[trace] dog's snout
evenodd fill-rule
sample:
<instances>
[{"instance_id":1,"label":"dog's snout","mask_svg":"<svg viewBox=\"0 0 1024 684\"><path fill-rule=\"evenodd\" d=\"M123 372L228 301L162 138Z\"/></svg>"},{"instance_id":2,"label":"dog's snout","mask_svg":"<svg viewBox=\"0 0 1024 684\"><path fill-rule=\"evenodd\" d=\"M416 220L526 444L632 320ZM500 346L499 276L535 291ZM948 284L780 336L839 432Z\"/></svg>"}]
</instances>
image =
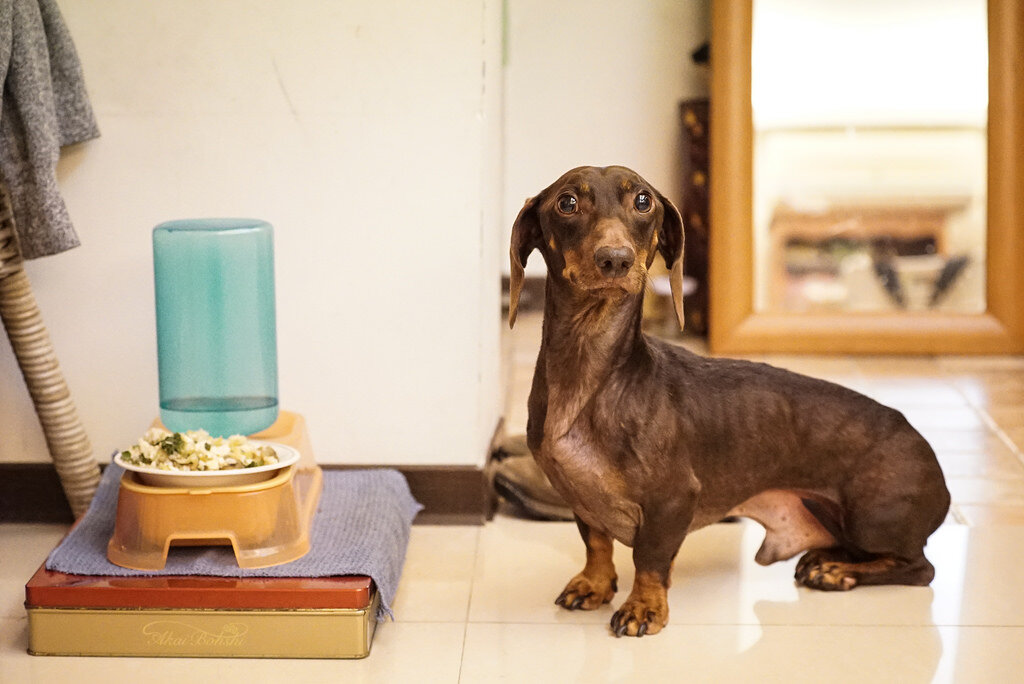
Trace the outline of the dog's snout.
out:
<instances>
[{"instance_id":1,"label":"dog's snout","mask_svg":"<svg viewBox=\"0 0 1024 684\"><path fill-rule=\"evenodd\" d=\"M605 246L596 250L594 258L599 270L605 277L610 278L620 277L626 274L635 261L635 252L629 246L615 247Z\"/></svg>"}]
</instances>

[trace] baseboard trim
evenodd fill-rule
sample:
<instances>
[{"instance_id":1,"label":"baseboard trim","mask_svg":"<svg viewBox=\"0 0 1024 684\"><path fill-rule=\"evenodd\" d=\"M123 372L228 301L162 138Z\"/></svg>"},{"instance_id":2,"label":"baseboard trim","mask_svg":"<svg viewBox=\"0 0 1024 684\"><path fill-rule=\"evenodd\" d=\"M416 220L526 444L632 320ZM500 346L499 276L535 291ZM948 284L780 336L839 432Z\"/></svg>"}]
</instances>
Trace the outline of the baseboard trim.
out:
<instances>
[{"instance_id":1,"label":"baseboard trim","mask_svg":"<svg viewBox=\"0 0 1024 684\"><path fill-rule=\"evenodd\" d=\"M321 464L325 471L363 468L394 468L406 477L413 497L425 507L414 520L414 524L481 525L494 514L494 493L483 469L470 466L397 466L383 465L347 466L331 464ZM62 491L54 465L45 463L0 463L0 522L39 523L72 523L74 517Z\"/></svg>"},{"instance_id":2,"label":"baseboard trim","mask_svg":"<svg viewBox=\"0 0 1024 684\"><path fill-rule=\"evenodd\" d=\"M0 522L73 523L73 514L61 487L54 465L46 463L1 463L0 468Z\"/></svg>"},{"instance_id":3,"label":"baseboard trim","mask_svg":"<svg viewBox=\"0 0 1024 684\"><path fill-rule=\"evenodd\" d=\"M343 470L369 468L391 468L399 471L406 477L412 496L425 507L414 520L414 524L483 525L491 514L491 488L482 469L470 466L435 465L431 466L391 466L359 465L347 466L331 464L321 464L324 470Z\"/></svg>"}]
</instances>

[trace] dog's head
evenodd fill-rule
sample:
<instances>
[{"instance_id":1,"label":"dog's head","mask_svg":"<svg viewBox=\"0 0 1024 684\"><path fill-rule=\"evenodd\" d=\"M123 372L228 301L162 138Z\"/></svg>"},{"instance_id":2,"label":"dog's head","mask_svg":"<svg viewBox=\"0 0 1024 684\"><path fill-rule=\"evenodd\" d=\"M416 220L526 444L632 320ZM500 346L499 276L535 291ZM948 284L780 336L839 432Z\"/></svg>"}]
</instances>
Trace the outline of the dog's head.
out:
<instances>
[{"instance_id":1,"label":"dog's head","mask_svg":"<svg viewBox=\"0 0 1024 684\"><path fill-rule=\"evenodd\" d=\"M526 201L513 226L510 253L511 267L509 324L514 326L527 258L534 249L540 250L547 264L549 277L560 279L585 296L610 297L642 293L655 252L660 252L669 270L673 300L679 323L683 325L682 294L682 267L684 242L682 220L675 206L634 171L621 166L601 167L580 167L569 171L542 192Z\"/></svg>"}]
</instances>

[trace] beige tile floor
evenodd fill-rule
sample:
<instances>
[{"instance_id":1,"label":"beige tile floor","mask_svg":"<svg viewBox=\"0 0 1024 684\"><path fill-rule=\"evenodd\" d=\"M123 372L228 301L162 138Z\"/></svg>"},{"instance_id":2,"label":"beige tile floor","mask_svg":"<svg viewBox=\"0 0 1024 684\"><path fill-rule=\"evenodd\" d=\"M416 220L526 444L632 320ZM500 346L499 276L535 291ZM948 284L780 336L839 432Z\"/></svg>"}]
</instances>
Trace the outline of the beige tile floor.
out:
<instances>
[{"instance_id":1,"label":"beige tile floor","mask_svg":"<svg viewBox=\"0 0 1024 684\"><path fill-rule=\"evenodd\" d=\"M582 547L573 524L532 522L501 515L483 527L414 526L403 580L394 606L397 620L380 626L369 659L358 661L61 658L28 657L22 586L65 530L55 525L0 525L0 682L319 682L783 682L944 682L995 683L1024 681L1024 429L1024 357L919 357L913 358L773 357L764 360L850 385L904 411L931 441L945 467L955 503L949 518L926 549L938 572L930 588L864 587L847 594L828 594L795 587L792 581L794 560L764 568L752 562L762 531L753 523L715 525L692 535L684 545L674 571L670 600L671 624L659 635L642 639L614 639L606 628L613 607L587 612L566 612L551 603L566 581L582 564ZM526 314L506 341L510 400L507 418L511 432L525 426L525 400L540 330L538 316ZM628 548L616 548L620 586L627 588L633 577Z\"/></svg>"}]
</instances>

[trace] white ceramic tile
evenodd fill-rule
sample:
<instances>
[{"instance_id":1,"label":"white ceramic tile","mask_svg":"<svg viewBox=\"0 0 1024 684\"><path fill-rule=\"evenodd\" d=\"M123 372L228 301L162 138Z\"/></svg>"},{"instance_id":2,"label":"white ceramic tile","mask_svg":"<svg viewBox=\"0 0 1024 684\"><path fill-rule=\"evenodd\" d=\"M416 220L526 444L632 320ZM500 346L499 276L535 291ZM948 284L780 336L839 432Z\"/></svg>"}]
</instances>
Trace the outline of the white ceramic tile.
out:
<instances>
[{"instance_id":1,"label":"white ceramic tile","mask_svg":"<svg viewBox=\"0 0 1024 684\"><path fill-rule=\"evenodd\" d=\"M940 379L930 378L895 378L891 379L875 378L857 383L853 388L882 403L903 411L920 409L922 407L968 407L968 401L956 388Z\"/></svg>"},{"instance_id":2,"label":"white ceramic tile","mask_svg":"<svg viewBox=\"0 0 1024 684\"><path fill-rule=\"evenodd\" d=\"M985 452L955 451L937 451L936 454L946 477L951 478L961 477L1012 480L1024 480L1024 465L1008 449L1004 449Z\"/></svg>"},{"instance_id":3,"label":"white ceramic tile","mask_svg":"<svg viewBox=\"0 0 1024 684\"><path fill-rule=\"evenodd\" d=\"M860 378L860 373L855 360L848 357L838 356L781 355L780 355L768 355L764 361L768 364L802 374L838 382L842 384L851 383Z\"/></svg>"},{"instance_id":4,"label":"white ceramic tile","mask_svg":"<svg viewBox=\"0 0 1024 684\"><path fill-rule=\"evenodd\" d=\"M763 532L753 523L715 525L690 536L676 564L670 596L671 622L661 634L641 639L615 639L606 627L614 606L626 598L632 574L629 550L619 545L616 551L621 590L612 605L593 612L565 611L551 603L567 579L583 565L583 547L574 525L499 518L483 528L415 527L396 609L399 621L380 626L370 658L360 661L89 658L51 658L27 656L26 620L20 606L23 582L63 532L62 526L1 525L2 549L18 548L19 554L3 554L0 568L7 611L0 622L0 682L60 682L73 671L78 682L142 681L268 681L283 678L293 682L348 681L486 682L491 681L673 681L685 674L686 681L759 681L770 675L790 681L1011 682L1024 667L1024 594L1014 569L1024 564L1024 526L1003 524L987 527L944 526L931 537L927 552L938 571L931 587L862 587L847 593L824 593L793 586L793 561L763 568L752 561ZM468 623L443 604L465 606L470 567L473 581Z\"/></svg>"},{"instance_id":5,"label":"white ceramic tile","mask_svg":"<svg viewBox=\"0 0 1024 684\"><path fill-rule=\"evenodd\" d=\"M1000 404L987 407L986 412L998 427L1004 429L1017 429L1024 428L1024 402L1018 402L1014 404Z\"/></svg>"},{"instance_id":6,"label":"white ceramic tile","mask_svg":"<svg viewBox=\"0 0 1024 684\"><path fill-rule=\"evenodd\" d=\"M1009 428L1001 432L1006 436L1006 438L1008 443L1017 455L1024 460L1024 427L1019 428Z\"/></svg>"},{"instance_id":7,"label":"white ceramic tile","mask_svg":"<svg viewBox=\"0 0 1024 684\"><path fill-rule=\"evenodd\" d=\"M109 684L113 682L145 682L153 684L191 682L247 683L281 681L290 684L317 684L328 681L361 682L421 682L451 684L458 682L465 625L450 623L386 623L379 626L368 657L360 660L135 658L89 657L48 657L27 655L27 618L5 618L0 621L0 681L11 684L74 681L79 684Z\"/></svg>"},{"instance_id":8,"label":"white ceramic tile","mask_svg":"<svg viewBox=\"0 0 1024 684\"><path fill-rule=\"evenodd\" d=\"M939 357L939 365L945 371L951 373L966 373L982 371L993 371L1024 370L1024 356L1020 355L1012 356L1007 355L955 356Z\"/></svg>"},{"instance_id":9,"label":"white ceramic tile","mask_svg":"<svg viewBox=\"0 0 1024 684\"><path fill-rule=\"evenodd\" d=\"M957 509L969 525L974 526L1006 525L1024 525L1024 505L1000 504L991 505L987 504L968 504L957 506Z\"/></svg>"},{"instance_id":10,"label":"white ceramic tile","mask_svg":"<svg viewBox=\"0 0 1024 684\"><path fill-rule=\"evenodd\" d=\"M985 430L987 426L982 417L969 406L965 405L961 407L933 406L929 407L905 409L903 412L906 419L918 430L936 429L947 430Z\"/></svg>"},{"instance_id":11,"label":"white ceramic tile","mask_svg":"<svg viewBox=\"0 0 1024 684\"><path fill-rule=\"evenodd\" d=\"M937 360L933 357L921 356L872 356L855 359L858 368L868 379L880 377L898 378L942 377L942 371Z\"/></svg>"},{"instance_id":12,"label":"white ceramic tile","mask_svg":"<svg viewBox=\"0 0 1024 684\"><path fill-rule=\"evenodd\" d=\"M740 607L749 610L759 624L877 625L919 625L1024 626L1024 596L1013 573L993 573L992 568L1013 567L1024 561L1024 527L970 528L960 525L944 525L930 539L925 553L936 568L936 576L930 587L861 587L849 592L838 594L793 588L787 597L782 586L782 576L776 582L765 578L752 583L746 574L736 590L748 598ZM702 608L713 609L727 598L727 592L715 597L700 595ZM704 580L711 590L716 590L714 583ZM778 564L767 569L773 572Z\"/></svg>"},{"instance_id":13,"label":"white ceramic tile","mask_svg":"<svg viewBox=\"0 0 1024 684\"><path fill-rule=\"evenodd\" d=\"M744 682L794 681L799 682L953 682L1015 682L1024 664L1024 654L1019 647L1024 628L941 628L933 626L912 627L708 626L671 625L658 635L641 639L616 639L605 632L597 632L571 625L471 624L467 631L461 682L468 684L483 682L625 682L629 681Z\"/></svg>"},{"instance_id":14,"label":"white ceramic tile","mask_svg":"<svg viewBox=\"0 0 1024 684\"><path fill-rule=\"evenodd\" d=\"M998 436L992 431L980 429L962 430L935 428L924 428L919 430L935 451L986 451L1004 449L1007 447Z\"/></svg>"},{"instance_id":15,"label":"white ceramic tile","mask_svg":"<svg viewBox=\"0 0 1024 684\"><path fill-rule=\"evenodd\" d=\"M995 407L1001 407L1008 404L1017 405L1024 403L1024 383L1018 379L1004 382L989 383L965 384L960 385L959 389L967 399L977 406L984 408Z\"/></svg>"},{"instance_id":16,"label":"white ceramic tile","mask_svg":"<svg viewBox=\"0 0 1024 684\"><path fill-rule=\"evenodd\" d=\"M392 608L399 622L464 622L468 611L479 527L415 525L412 529L401 581Z\"/></svg>"},{"instance_id":17,"label":"white ceramic tile","mask_svg":"<svg viewBox=\"0 0 1024 684\"><path fill-rule=\"evenodd\" d=\"M694 533L684 543L674 568L673 585L669 592L670 620L673 624L709 624L926 625L931 623L958 625L1024 625L1024 593L1018 588L1014 573L991 573L991 568L1015 567L1024 562L1024 528L1002 528L1001 534L992 534L992 528L969 529L962 526L944 526L931 537L926 552L938 571L931 587L861 587L849 593L820 592L796 586L792 580L796 559L766 567L758 566L753 559L764 533L755 523L719 524ZM572 523L536 523L498 520L482 532L469 616L470 622L505 622L603 625L629 593L633 571L628 549L617 545L615 558L620 590L612 603L594 611L568 611L552 604L568 579L583 567L583 546Z\"/></svg>"},{"instance_id":18,"label":"white ceramic tile","mask_svg":"<svg viewBox=\"0 0 1024 684\"><path fill-rule=\"evenodd\" d=\"M575 524L567 523L526 521L505 517L497 517L481 531L477 556L469 616L470 621L502 621L525 622L594 623L611 619L607 608L595 611L567 611L552 603L569 579L583 567L584 548ZM616 553L620 588L630 586L623 581L633 576L627 550L617 544Z\"/></svg>"},{"instance_id":19,"label":"white ceramic tile","mask_svg":"<svg viewBox=\"0 0 1024 684\"><path fill-rule=\"evenodd\" d=\"M24 617L25 585L67 531L67 525L45 524L7 524L0 524L0 617Z\"/></svg>"},{"instance_id":20,"label":"white ceramic tile","mask_svg":"<svg viewBox=\"0 0 1024 684\"><path fill-rule=\"evenodd\" d=\"M946 483L954 501L960 504L999 504L1024 505L1024 481L1017 479L999 479L972 477L946 477Z\"/></svg>"},{"instance_id":21,"label":"white ceramic tile","mask_svg":"<svg viewBox=\"0 0 1024 684\"><path fill-rule=\"evenodd\" d=\"M1006 458L1019 460L1008 439L1004 439L995 431L970 430L966 431L943 431L925 430L921 433L926 437L937 454L983 454L991 458L1001 459Z\"/></svg>"}]
</instances>

